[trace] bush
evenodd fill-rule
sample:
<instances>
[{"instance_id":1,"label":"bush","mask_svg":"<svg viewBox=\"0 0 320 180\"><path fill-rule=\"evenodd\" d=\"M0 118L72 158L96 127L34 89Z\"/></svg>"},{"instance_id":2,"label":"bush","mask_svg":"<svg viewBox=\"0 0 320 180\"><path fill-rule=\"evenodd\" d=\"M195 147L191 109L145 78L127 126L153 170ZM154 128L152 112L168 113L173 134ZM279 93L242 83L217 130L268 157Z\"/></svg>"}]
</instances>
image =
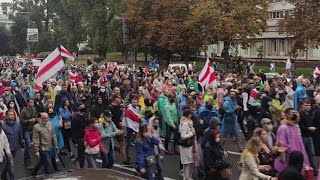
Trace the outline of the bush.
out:
<instances>
[{"instance_id":1,"label":"bush","mask_svg":"<svg viewBox=\"0 0 320 180\"><path fill-rule=\"evenodd\" d=\"M79 50L79 55L91 54L95 54L95 52L92 48L88 47L84 47L83 49Z\"/></svg>"}]
</instances>

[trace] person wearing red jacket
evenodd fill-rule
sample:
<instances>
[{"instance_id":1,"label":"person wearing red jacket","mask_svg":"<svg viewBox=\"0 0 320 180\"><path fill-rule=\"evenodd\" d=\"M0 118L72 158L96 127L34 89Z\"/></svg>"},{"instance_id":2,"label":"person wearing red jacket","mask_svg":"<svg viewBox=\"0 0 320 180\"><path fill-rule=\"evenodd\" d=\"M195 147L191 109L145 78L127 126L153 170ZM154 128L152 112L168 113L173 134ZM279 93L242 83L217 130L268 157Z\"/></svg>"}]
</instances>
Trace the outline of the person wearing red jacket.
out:
<instances>
[{"instance_id":1,"label":"person wearing red jacket","mask_svg":"<svg viewBox=\"0 0 320 180\"><path fill-rule=\"evenodd\" d=\"M98 120L94 117L92 117L87 123L86 125L84 137L85 147L85 156L88 166L88 168L96 168L96 161L97 155L101 152L105 154L106 154L106 152L102 145L102 144L101 140L106 137L105 136L104 134L100 134L97 127L96 128L95 123L98 123Z\"/></svg>"}]
</instances>

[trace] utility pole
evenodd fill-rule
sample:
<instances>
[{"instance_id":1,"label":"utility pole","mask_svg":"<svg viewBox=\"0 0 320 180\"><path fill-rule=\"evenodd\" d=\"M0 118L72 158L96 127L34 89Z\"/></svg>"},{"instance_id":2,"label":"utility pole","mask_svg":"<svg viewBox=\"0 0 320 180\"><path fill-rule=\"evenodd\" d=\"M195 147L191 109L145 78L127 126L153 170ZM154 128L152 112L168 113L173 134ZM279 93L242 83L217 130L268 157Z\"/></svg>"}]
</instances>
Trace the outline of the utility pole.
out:
<instances>
[{"instance_id":1,"label":"utility pole","mask_svg":"<svg viewBox=\"0 0 320 180\"><path fill-rule=\"evenodd\" d=\"M28 58L30 61L31 57L31 49L29 39L27 39L28 49ZM26 13L28 14L28 30L30 27L30 16L31 16L30 12Z\"/></svg>"}]
</instances>

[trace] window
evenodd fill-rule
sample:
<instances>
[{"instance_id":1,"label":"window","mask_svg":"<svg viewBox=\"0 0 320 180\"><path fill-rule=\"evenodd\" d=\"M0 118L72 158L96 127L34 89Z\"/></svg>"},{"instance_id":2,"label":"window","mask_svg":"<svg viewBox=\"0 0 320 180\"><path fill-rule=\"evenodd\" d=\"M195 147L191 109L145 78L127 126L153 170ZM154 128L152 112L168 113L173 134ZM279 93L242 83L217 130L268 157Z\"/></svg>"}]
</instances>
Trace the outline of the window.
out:
<instances>
[{"instance_id":1,"label":"window","mask_svg":"<svg viewBox=\"0 0 320 180\"><path fill-rule=\"evenodd\" d=\"M272 40L271 42L272 44L272 48L273 52L276 52L277 50L277 41L276 40Z\"/></svg>"},{"instance_id":2,"label":"window","mask_svg":"<svg viewBox=\"0 0 320 180\"><path fill-rule=\"evenodd\" d=\"M280 52L285 52L285 42L286 41L282 40L280 42Z\"/></svg>"},{"instance_id":3,"label":"window","mask_svg":"<svg viewBox=\"0 0 320 180\"><path fill-rule=\"evenodd\" d=\"M274 19L282 19L284 15L284 11L275 11L277 12L272 12L271 14L271 18Z\"/></svg>"}]
</instances>

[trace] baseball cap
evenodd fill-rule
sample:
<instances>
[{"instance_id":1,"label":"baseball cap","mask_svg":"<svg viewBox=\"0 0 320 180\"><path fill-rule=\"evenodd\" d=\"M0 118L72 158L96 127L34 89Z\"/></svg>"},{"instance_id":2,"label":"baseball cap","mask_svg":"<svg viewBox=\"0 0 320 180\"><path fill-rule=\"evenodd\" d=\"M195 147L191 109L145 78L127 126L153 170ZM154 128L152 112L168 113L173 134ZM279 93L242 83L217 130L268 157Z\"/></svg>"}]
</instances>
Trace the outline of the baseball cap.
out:
<instances>
[{"instance_id":1,"label":"baseball cap","mask_svg":"<svg viewBox=\"0 0 320 180\"><path fill-rule=\"evenodd\" d=\"M272 122L272 120L268 118L263 118L261 121L261 125L262 125Z\"/></svg>"},{"instance_id":2,"label":"baseball cap","mask_svg":"<svg viewBox=\"0 0 320 180\"><path fill-rule=\"evenodd\" d=\"M103 114L105 115L103 116L112 117L113 116L111 112L112 111L106 110L105 110Z\"/></svg>"},{"instance_id":3,"label":"baseball cap","mask_svg":"<svg viewBox=\"0 0 320 180\"><path fill-rule=\"evenodd\" d=\"M5 91L10 91L12 89L9 87L5 87Z\"/></svg>"}]
</instances>

